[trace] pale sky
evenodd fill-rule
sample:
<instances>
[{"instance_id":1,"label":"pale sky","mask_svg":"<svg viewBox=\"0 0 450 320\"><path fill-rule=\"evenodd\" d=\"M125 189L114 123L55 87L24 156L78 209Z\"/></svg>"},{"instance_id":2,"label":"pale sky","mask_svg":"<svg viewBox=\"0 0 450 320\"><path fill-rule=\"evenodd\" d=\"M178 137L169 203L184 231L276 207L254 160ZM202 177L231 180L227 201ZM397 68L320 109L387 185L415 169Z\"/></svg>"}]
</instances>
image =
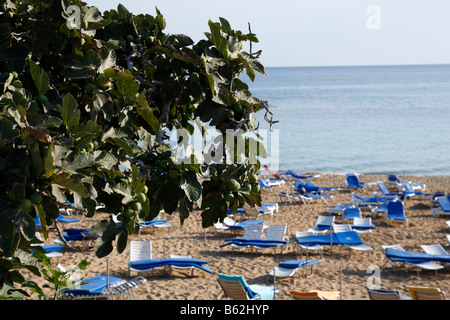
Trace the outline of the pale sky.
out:
<instances>
[{"instance_id":1,"label":"pale sky","mask_svg":"<svg viewBox=\"0 0 450 320\"><path fill-rule=\"evenodd\" d=\"M247 33L249 22L253 33L257 34L260 42L253 45L253 51L262 50L261 62L267 67L284 66L327 66L360 65L425 64L450 64L450 0L289 0L229 0L225 1L203 0L155 0L151 1L137 0L84 0L90 5L95 6L102 11L116 9L119 2L134 14L147 13L155 16L155 6L161 11L167 22L166 33L184 33L196 41L204 38L204 32L209 31L208 20L219 21L219 17L224 17L230 22L233 28Z\"/></svg>"}]
</instances>

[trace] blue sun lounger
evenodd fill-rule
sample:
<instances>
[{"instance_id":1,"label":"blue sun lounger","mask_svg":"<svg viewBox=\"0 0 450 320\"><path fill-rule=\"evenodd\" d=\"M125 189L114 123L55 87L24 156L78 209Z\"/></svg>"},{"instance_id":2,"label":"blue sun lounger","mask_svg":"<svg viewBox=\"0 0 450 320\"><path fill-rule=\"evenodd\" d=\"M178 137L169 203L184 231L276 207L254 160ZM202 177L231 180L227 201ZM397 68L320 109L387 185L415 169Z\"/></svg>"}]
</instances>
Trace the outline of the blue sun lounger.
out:
<instances>
[{"instance_id":1,"label":"blue sun lounger","mask_svg":"<svg viewBox=\"0 0 450 320\"><path fill-rule=\"evenodd\" d=\"M308 204L310 203L314 200L322 200L326 203L327 203L327 199L330 199L330 201L334 198L332 195L324 194L319 194L312 192L307 192L305 188L305 184L301 181L294 181L294 186L300 197L300 198L304 204ZM308 203L306 201L304 200L308 200Z\"/></svg>"},{"instance_id":2,"label":"blue sun lounger","mask_svg":"<svg viewBox=\"0 0 450 320\"><path fill-rule=\"evenodd\" d=\"M228 226L228 229L231 230L245 230L248 224L262 224L264 229L264 220L250 219L251 220L247 220L234 224L236 225L232 225Z\"/></svg>"},{"instance_id":3,"label":"blue sun lounger","mask_svg":"<svg viewBox=\"0 0 450 320\"><path fill-rule=\"evenodd\" d=\"M443 262L447 263L450 262L450 255L446 254L433 255L431 254L414 252L410 252L393 248L386 248L385 253L386 257L393 262L417 263L432 262Z\"/></svg>"},{"instance_id":4,"label":"blue sun lounger","mask_svg":"<svg viewBox=\"0 0 450 320\"><path fill-rule=\"evenodd\" d=\"M304 187L307 193L315 193L322 194L323 192L330 191L338 191L339 189L340 188L328 187L320 187L309 181L305 181L307 182L304 182Z\"/></svg>"},{"instance_id":5,"label":"blue sun lounger","mask_svg":"<svg viewBox=\"0 0 450 320\"><path fill-rule=\"evenodd\" d=\"M155 258L157 259L152 259L133 261L130 262L130 267L137 271L141 270L145 270L152 269L158 267L172 266L179 267L194 267L204 271L208 273L213 273L210 267L206 266L207 261L199 259L191 258Z\"/></svg>"},{"instance_id":6,"label":"blue sun lounger","mask_svg":"<svg viewBox=\"0 0 450 320\"><path fill-rule=\"evenodd\" d=\"M65 290L64 293L69 294L76 296L87 295L101 295L106 288L108 284L113 285L123 280L117 277L111 277L107 278L106 276L99 276L89 279L84 279L81 285L74 289Z\"/></svg>"},{"instance_id":7,"label":"blue sun lounger","mask_svg":"<svg viewBox=\"0 0 450 320\"><path fill-rule=\"evenodd\" d=\"M367 184L366 182L361 182L356 174L352 173L347 173L346 175L347 187L351 190L354 188L358 189L362 189L364 190Z\"/></svg>"},{"instance_id":8,"label":"blue sun lounger","mask_svg":"<svg viewBox=\"0 0 450 320\"><path fill-rule=\"evenodd\" d=\"M354 245L363 244L363 242L359 235L354 231L347 231L349 232L336 233L320 235L311 235L299 237L296 237L296 243L304 245L332 245L336 244L347 245Z\"/></svg>"},{"instance_id":9,"label":"blue sun lounger","mask_svg":"<svg viewBox=\"0 0 450 320\"><path fill-rule=\"evenodd\" d=\"M450 197L448 196L443 196L441 197L437 197L435 200L439 207L433 208L432 209L432 214L433 216L446 215L450 215Z\"/></svg>"},{"instance_id":10,"label":"blue sun lounger","mask_svg":"<svg viewBox=\"0 0 450 320\"><path fill-rule=\"evenodd\" d=\"M356 193L352 193L353 197L350 201L354 204L357 205L362 206L360 205L368 206L366 205L378 206L384 203L386 203L390 201L398 200L400 198L397 196L391 196L371 197L365 197L360 195Z\"/></svg>"},{"instance_id":11,"label":"blue sun lounger","mask_svg":"<svg viewBox=\"0 0 450 320\"><path fill-rule=\"evenodd\" d=\"M56 219L58 222L65 223L77 223L81 221L80 219L70 218L71 217L66 217L60 214ZM37 228L42 228L41 223L38 215L34 220L35 223Z\"/></svg>"},{"instance_id":12,"label":"blue sun lounger","mask_svg":"<svg viewBox=\"0 0 450 320\"><path fill-rule=\"evenodd\" d=\"M98 276L90 279L84 279L80 285L73 289L69 289L62 292L61 298L74 300L79 299L111 298L115 296L127 296L132 299L134 299L132 289L140 284L146 282L146 279L140 276L129 280L125 282L120 278L107 276Z\"/></svg>"},{"instance_id":13,"label":"blue sun lounger","mask_svg":"<svg viewBox=\"0 0 450 320\"><path fill-rule=\"evenodd\" d=\"M285 173L284 173L280 175L289 175L297 179L310 179L318 176L316 175L301 175L291 170L289 170Z\"/></svg>"},{"instance_id":14,"label":"blue sun lounger","mask_svg":"<svg viewBox=\"0 0 450 320\"><path fill-rule=\"evenodd\" d=\"M322 262L322 260L313 259L309 260L289 260L281 263L269 272L268 277L290 277L294 276L294 282L295 284L299 269L305 268L306 277L308 277L308 268L310 268L311 276L313 273L313 265L317 264Z\"/></svg>"},{"instance_id":15,"label":"blue sun lounger","mask_svg":"<svg viewBox=\"0 0 450 320\"><path fill-rule=\"evenodd\" d=\"M334 232L330 234L318 235L309 235L295 238L297 244L305 246L324 245L330 245L332 250L333 245L340 245L345 246L353 250L368 251L373 249L368 246L367 247L356 231L347 231L345 232Z\"/></svg>"},{"instance_id":16,"label":"blue sun lounger","mask_svg":"<svg viewBox=\"0 0 450 320\"><path fill-rule=\"evenodd\" d=\"M273 240L257 239L235 238L229 238L231 239L226 239L224 244L220 245L220 247L223 247L231 245L237 245L241 247L245 246L250 247L257 246L263 248L271 248L281 246L283 246L291 242L288 240Z\"/></svg>"},{"instance_id":17,"label":"blue sun lounger","mask_svg":"<svg viewBox=\"0 0 450 320\"><path fill-rule=\"evenodd\" d=\"M378 187L384 196L388 196L392 197L394 196L399 197L404 199L408 199L412 198L415 194L414 192L407 192L409 191L394 193L390 192L383 182L380 181L376 183Z\"/></svg>"}]
</instances>

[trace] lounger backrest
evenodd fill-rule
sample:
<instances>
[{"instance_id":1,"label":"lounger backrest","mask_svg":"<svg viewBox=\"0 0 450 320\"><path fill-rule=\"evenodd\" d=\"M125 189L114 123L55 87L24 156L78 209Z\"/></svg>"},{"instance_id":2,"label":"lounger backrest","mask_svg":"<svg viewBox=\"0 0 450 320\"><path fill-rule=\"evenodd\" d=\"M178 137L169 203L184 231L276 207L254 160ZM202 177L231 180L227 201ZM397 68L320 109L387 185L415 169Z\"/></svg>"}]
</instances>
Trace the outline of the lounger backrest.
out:
<instances>
[{"instance_id":1,"label":"lounger backrest","mask_svg":"<svg viewBox=\"0 0 450 320\"><path fill-rule=\"evenodd\" d=\"M302 292L290 290L289 292L294 299L297 300L325 300L316 292Z\"/></svg>"},{"instance_id":2,"label":"lounger backrest","mask_svg":"<svg viewBox=\"0 0 450 320\"><path fill-rule=\"evenodd\" d=\"M352 228L350 224L333 224L332 229L333 227L333 232L336 233L347 232L352 231Z\"/></svg>"},{"instance_id":3,"label":"lounger backrest","mask_svg":"<svg viewBox=\"0 0 450 320\"><path fill-rule=\"evenodd\" d=\"M361 217L361 211L359 208L353 207L351 207L344 210L344 220L353 219L357 217Z\"/></svg>"},{"instance_id":4,"label":"lounger backrest","mask_svg":"<svg viewBox=\"0 0 450 320\"><path fill-rule=\"evenodd\" d=\"M388 177L388 181L391 182L400 182L400 181L397 176L393 175L389 175Z\"/></svg>"},{"instance_id":5,"label":"lounger backrest","mask_svg":"<svg viewBox=\"0 0 450 320\"><path fill-rule=\"evenodd\" d=\"M232 276L221 274L217 274L217 280L223 291L226 297L236 300L248 300L253 299L258 297L249 289L248 285L245 280L243 276Z\"/></svg>"},{"instance_id":6,"label":"lounger backrest","mask_svg":"<svg viewBox=\"0 0 450 320\"><path fill-rule=\"evenodd\" d=\"M358 226L368 226L372 225L372 218L370 217L355 217L353 221L353 225Z\"/></svg>"},{"instance_id":7,"label":"lounger backrest","mask_svg":"<svg viewBox=\"0 0 450 320\"><path fill-rule=\"evenodd\" d=\"M243 237L246 239L261 239L263 231L264 226L263 223L248 223L245 228Z\"/></svg>"},{"instance_id":8,"label":"lounger backrest","mask_svg":"<svg viewBox=\"0 0 450 320\"><path fill-rule=\"evenodd\" d=\"M408 290L413 300L417 300L416 295L415 296L416 291L427 292L441 292L441 289L437 287L408 287Z\"/></svg>"},{"instance_id":9,"label":"lounger backrest","mask_svg":"<svg viewBox=\"0 0 450 320\"><path fill-rule=\"evenodd\" d=\"M151 241L137 241L134 240L130 241L130 249L129 261L136 261L147 260L152 259L152 245Z\"/></svg>"},{"instance_id":10,"label":"lounger backrest","mask_svg":"<svg viewBox=\"0 0 450 320\"><path fill-rule=\"evenodd\" d=\"M386 195L386 194L390 194L389 190L387 188L384 183L379 181L378 183L377 181L377 185L382 193Z\"/></svg>"},{"instance_id":11,"label":"lounger backrest","mask_svg":"<svg viewBox=\"0 0 450 320\"><path fill-rule=\"evenodd\" d=\"M421 247L425 252L425 253L433 255L446 255L447 253L443 247L439 244L434 244L430 245L421 245Z\"/></svg>"},{"instance_id":12,"label":"lounger backrest","mask_svg":"<svg viewBox=\"0 0 450 320\"><path fill-rule=\"evenodd\" d=\"M403 247L400 245L397 244L393 245L382 245L383 250L387 251L385 250L388 248L394 249L396 250L400 250L404 251Z\"/></svg>"},{"instance_id":13,"label":"lounger backrest","mask_svg":"<svg viewBox=\"0 0 450 320\"><path fill-rule=\"evenodd\" d=\"M370 298L370 300L400 300L400 298L398 292L394 291L386 290L376 290L368 289L368 293Z\"/></svg>"},{"instance_id":14,"label":"lounger backrest","mask_svg":"<svg viewBox=\"0 0 450 320\"><path fill-rule=\"evenodd\" d=\"M305 186L304 186L306 191L309 192L316 192L320 190L318 186L317 186L311 182L307 181L306 183L305 181Z\"/></svg>"},{"instance_id":15,"label":"lounger backrest","mask_svg":"<svg viewBox=\"0 0 450 320\"><path fill-rule=\"evenodd\" d=\"M235 281L225 280L218 278L217 280L222 289L223 292L226 297L231 299L238 300L248 300L248 298L247 294L245 290L239 282Z\"/></svg>"},{"instance_id":16,"label":"lounger backrest","mask_svg":"<svg viewBox=\"0 0 450 320\"><path fill-rule=\"evenodd\" d=\"M314 233L312 232L305 231L307 232L301 231L295 231L295 236L296 238L300 237L304 237L314 235Z\"/></svg>"},{"instance_id":17,"label":"lounger backrest","mask_svg":"<svg viewBox=\"0 0 450 320\"><path fill-rule=\"evenodd\" d=\"M440 197L436 198L436 201L441 208L445 211L450 211L450 200L448 196L444 196L446 197Z\"/></svg>"},{"instance_id":18,"label":"lounger backrest","mask_svg":"<svg viewBox=\"0 0 450 320\"><path fill-rule=\"evenodd\" d=\"M336 216L331 216L319 215L317 218L316 225L325 225L330 226L334 223L335 217Z\"/></svg>"},{"instance_id":19,"label":"lounger backrest","mask_svg":"<svg viewBox=\"0 0 450 320\"><path fill-rule=\"evenodd\" d=\"M405 183L404 186L405 187L407 192L410 193L415 193L414 189L413 188L410 183Z\"/></svg>"},{"instance_id":20,"label":"lounger backrest","mask_svg":"<svg viewBox=\"0 0 450 320\"><path fill-rule=\"evenodd\" d=\"M388 216L400 216L404 215L404 207L402 202L400 201L390 201L387 206L387 210Z\"/></svg>"},{"instance_id":21,"label":"lounger backrest","mask_svg":"<svg viewBox=\"0 0 450 320\"><path fill-rule=\"evenodd\" d=\"M444 292L442 291L437 292L421 290L414 290L415 298L415 300L446 300L446 296Z\"/></svg>"},{"instance_id":22,"label":"lounger backrest","mask_svg":"<svg viewBox=\"0 0 450 320\"><path fill-rule=\"evenodd\" d=\"M361 187L359 180L356 175L352 174L347 174L347 182L349 187Z\"/></svg>"},{"instance_id":23,"label":"lounger backrest","mask_svg":"<svg viewBox=\"0 0 450 320\"><path fill-rule=\"evenodd\" d=\"M272 224L268 226L265 239L268 240L274 240L281 241L285 240L286 231L287 229L287 225L276 225Z\"/></svg>"}]
</instances>

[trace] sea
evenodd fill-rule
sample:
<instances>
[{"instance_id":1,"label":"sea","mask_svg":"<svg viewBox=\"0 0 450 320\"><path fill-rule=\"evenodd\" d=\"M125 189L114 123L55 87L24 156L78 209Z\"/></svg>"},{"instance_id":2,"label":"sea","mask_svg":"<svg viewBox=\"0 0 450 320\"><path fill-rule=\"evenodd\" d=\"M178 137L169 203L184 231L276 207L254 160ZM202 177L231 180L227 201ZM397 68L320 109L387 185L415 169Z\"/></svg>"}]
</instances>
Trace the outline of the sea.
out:
<instances>
[{"instance_id":1,"label":"sea","mask_svg":"<svg viewBox=\"0 0 450 320\"><path fill-rule=\"evenodd\" d=\"M270 67L266 69L267 76L258 75L254 82L247 80L251 94L268 103L274 123L271 128L264 119L265 111L256 113L260 128L268 132L265 138L267 157L263 162L274 171L292 170L301 173L313 172L339 174L350 172L362 174L376 175L450 176L450 65L395 65L391 66L289 67Z\"/></svg>"}]
</instances>

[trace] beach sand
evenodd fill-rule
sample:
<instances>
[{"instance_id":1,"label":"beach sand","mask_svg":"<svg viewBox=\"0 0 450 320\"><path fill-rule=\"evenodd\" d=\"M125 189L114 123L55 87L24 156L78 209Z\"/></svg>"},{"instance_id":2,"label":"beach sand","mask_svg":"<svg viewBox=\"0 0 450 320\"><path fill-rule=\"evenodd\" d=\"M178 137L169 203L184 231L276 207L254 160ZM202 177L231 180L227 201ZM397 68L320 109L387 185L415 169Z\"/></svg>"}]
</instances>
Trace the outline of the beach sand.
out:
<instances>
[{"instance_id":1,"label":"beach sand","mask_svg":"<svg viewBox=\"0 0 450 320\"><path fill-rule=\"evenodd\" d=\"M215 300L220 290L215 273L243 276L249 284L272 285L274 279L267 274L281 262L293 259L306 259L304 254L301 258L294 250L295 242L293 238L295 231L306 231L315 224L318 215L327 214L328 210L340 203L348 204L352 196L350 192L341 190L331 193L334 197L333 201L327 204L319 200L307 205L301 203L285 205L280 199L279 192L288 191L293 182L287 181L285 186L262 190L263 202L279 202L279 211L265 218L267 224L288 224L287 234L292 243L286 252L274 254L272 249L266 253L232 252L231 247L219 248L226 238L240 236L230 231L218 232L208 229L208 235L205 241L205 231L201 226L200 211L194 211L181 228L178 214L166 215L172 225L171 229L145 229L138 235L131 236L129 240L152 240L153 256L159 258L170 254L187 255L207 261L213 272L213 275L195 268L194 278L185 270L174 270L171 277L163 268L156 268L153 277L150 272L144 273L131 272L131 277L142 275L148 280L133 291L137 300ZM417 197L405 201L405 211L410 223L408 227L402 222L393 221L389 227L381 214L372 220L376 227L371 236L365 234L361 236L365 243L374 249L370 253L353 251L350 258L348 249L334 248L332 253L329 246L324 246L324 254L322 262L314 266L314 275L307 279L300 274L295 283L293 278L276 278L276 284L279 290L276 300L293 300L288 290L311 291L309 290L339 291L342 278L342 300L368 300L367 285L373 275L373 270L380 268L380 284L382 288L395 290L404 295L408 295L408 287L413 286L439 287L446 292L450 292L450 267L446 266L437 272L422 270L419 278L415 268L388 263L383 267L385 260L384 251L381 246L398 244L408 251L422 252L420 245L427 244L441 244L445 248L448 243L446 236L450 231L445 222L450 218L432 216L429 200ZM61 265L67 268L86 258L90 263L86 271L82 271L82 276L87 278L106 274L106 265L108 260L109 275L128 279L128 264L129 252L128 247L120 256L115 250L107 259L97 259L93 249L80 252L65 250L60 260ZM402 177L400 179L426 184L426 193L450 190L450 177ZM322 187L341 187L346 176L322 174L312 182ZM361 175L359 180L370 182L387 181L387 176L367 176ZM92 226L93 219L83 218L82 222L71 227L79 228ZM379 190L376 186L358 194L367 196ZM48 243L52 242L58 235L52 230ZM321 259L320 255L311 253L309 259ZM43 285L42 279L37 279L30 275L30 279L36 280ZM341 224L341 219L336 216L336 222ZM105 218L99 214L96 219Z\"/></svg>"}]
</instances>

